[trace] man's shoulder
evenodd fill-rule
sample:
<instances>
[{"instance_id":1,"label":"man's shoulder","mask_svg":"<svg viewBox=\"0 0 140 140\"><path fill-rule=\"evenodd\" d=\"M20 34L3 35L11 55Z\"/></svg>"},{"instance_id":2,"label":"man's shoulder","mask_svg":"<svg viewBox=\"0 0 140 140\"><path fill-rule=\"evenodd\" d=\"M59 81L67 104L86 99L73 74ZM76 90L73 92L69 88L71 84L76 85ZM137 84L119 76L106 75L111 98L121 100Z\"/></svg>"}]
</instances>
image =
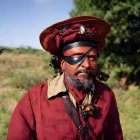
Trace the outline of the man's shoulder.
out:
<instances>
[{"instance_id":1,"label":"man's shoulder","mask_svg":"<svg viewBox=\"0 0 140 140\"><path fill-rule=\"evenodd\" d=\"M106 84L97 80L96 79L95 85L96 83L96 88L100 89L101 90L106 90L111 91L111 88Z\"/></svg>"},{"instance_id":2,"label":"man's shoulder","mask_svg":"<svg viewBox=\"0 0 140 140\"><path fill-rule=\"evenodd\" d=\"M101 81L96 81L96 85L95 83L96 87L96 89L99 94L106 96L114 96L114 94L110 87L104 83L100 82Z\"/></svg>"},{"instance_id":3,"label":"man's shoulder","mask_svg":"<svg viewBox=\"0 0 140 140\"><path fill-rule=\"evenodd\" d=\"M29 96L33 97L31 98L41 96L41 94L47 94L48 82L46 81L42 82L41 82L36 85L30 89L29 90L28 92Z\"/></svg>"},{"instance_id":4,"label":"man's shoulder","mask_svg":"<svg viewBox=\"0 0 140 140\"><path fill-rule=\"evenodd\" d=\"M49 82L46 81L42 81L44 82L41 82L37 84L30 89L28 90L30 91L39 90L45 87L47 87L47 83Z\"/></svg>"}]
</instances>

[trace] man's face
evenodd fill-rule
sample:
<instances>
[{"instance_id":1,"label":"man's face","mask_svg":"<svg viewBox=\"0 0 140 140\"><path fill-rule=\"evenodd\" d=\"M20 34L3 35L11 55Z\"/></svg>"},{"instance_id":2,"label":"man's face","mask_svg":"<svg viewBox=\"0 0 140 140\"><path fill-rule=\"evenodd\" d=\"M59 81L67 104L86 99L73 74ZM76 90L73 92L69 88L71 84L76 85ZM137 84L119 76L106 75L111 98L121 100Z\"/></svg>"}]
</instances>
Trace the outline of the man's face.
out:
<instances>
[{"instance_id":1,"label":"man's face","mask_svg":"<svg viewBox=\"0 0 140 140\"><path fill-rule=\"evenodd\" d=\"M97 69L97 52L95 48L94 47L85 59L80 65L72 65L67 62L63 60L61 62L61 69L70 77L78 79L80 81L86 82L88 80L93 79L91 78L95 77ZM77 57L78 57L88 52L88 50L92 47L88 46L78 46L80 47L76 47L68 50L63 53L64 56Z\"/></svg>"}]
</instances>

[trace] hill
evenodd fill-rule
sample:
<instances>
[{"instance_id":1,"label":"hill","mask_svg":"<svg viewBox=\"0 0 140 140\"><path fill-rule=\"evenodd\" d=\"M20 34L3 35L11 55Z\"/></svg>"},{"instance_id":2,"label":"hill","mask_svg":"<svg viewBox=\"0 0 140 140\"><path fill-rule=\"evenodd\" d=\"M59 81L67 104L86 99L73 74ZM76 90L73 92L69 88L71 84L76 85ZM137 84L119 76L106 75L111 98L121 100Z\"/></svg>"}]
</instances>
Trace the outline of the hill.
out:
<instances>
[{"instance_id":1,"label":"hill","mask_svg":"<svg viewBox=\"0 0 140 140\"><path fill-rule=\"evenodd\" d=\"M5 140L6 138L8 127L9 120L13 111L15 107L18 102L29 89L36 84L42 81L44 81L53 77L53 69L49 67L50 54L46 53L46 52L30 48L20 48L10 49L6 48L7 50L3 52L0 56L0 138L1 140ZM115 79L111 79L106 83L110 85L115 93L120 113L120 117L124 135L125 140L140 140L140 128L139 123L140 125L140 88L135 86L131 86L129 89L125 91L121 89L121 88L117 83Z\"/></svg>"}]
</instances>

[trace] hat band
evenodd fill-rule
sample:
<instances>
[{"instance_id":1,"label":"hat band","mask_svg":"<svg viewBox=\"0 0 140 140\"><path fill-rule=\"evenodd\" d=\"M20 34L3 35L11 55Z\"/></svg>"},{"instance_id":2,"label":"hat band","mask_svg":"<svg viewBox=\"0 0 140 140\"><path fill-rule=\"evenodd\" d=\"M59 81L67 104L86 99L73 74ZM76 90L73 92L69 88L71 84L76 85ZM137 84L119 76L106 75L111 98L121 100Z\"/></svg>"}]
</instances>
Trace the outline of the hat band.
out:
<instances>
[{"instance_id":1,"label":"hat band","mask_svg":"<svg viewBox=\"0 0 140 140\"><path fill-rule=\"evenodd\" d=\"M93 42L87 41L76 41L78 42L74 42L66 45L64 47L63 45L62 51L64 52L68 50L79 46L82 47L89 46L93 48L96 48L97 44L97 42L93 41L95 42L91 41Z\"/></svg>"}]
</instances>

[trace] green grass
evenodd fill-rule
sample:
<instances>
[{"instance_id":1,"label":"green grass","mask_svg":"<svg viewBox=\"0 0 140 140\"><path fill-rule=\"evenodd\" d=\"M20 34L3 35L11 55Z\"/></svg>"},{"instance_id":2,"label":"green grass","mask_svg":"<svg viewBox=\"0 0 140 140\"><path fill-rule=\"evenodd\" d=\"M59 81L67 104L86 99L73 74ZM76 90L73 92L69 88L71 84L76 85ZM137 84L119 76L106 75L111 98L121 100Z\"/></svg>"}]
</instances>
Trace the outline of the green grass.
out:
<instances>
[{"instance_id":1,"label":"green grass","mask_svg":"<svg viewBox=\"0 0 140 140\"><path fill-rule=\"evenodd\" d=\"M11 115L17 103L23 95L23 92L16 90L10 89L12 88L6 88L4 91L4 87L2 92L0 92L0 140L5 140L7 135L8 126Z\"/></svg>"},{"instance_id":2,"label":"green grass","mask_svg":"<svg viewBox=\"0 0 140 140\"><path fill-rule=\"evenodd\" d=\"M8 125L10 117L11 114L8 113L6 107L2 106L0 108L0 138L1 140L5 140L6 138Z\"/></svg>"},{"instance_id":3,"label":"green grass","mask_svg":"<svg viewBox=\"0 0 140 140\"><path fill-rule=\"evenodd\" d=\"M116 93L116 97L119 109L121 122L123 130L124 135L124 139L127 140L140 140L140 125L139 127L140 121L140 92L140 88L136 87L133 88L133 89L125 91L121 89L114 89L115 93Z\"/></svg>"},{"instance_id":4,"label":"green grass","mask_svg":"<svg viewBox=\"0 0 140 140\"><path fill-rule=\"evenodd\" d=\"M12 75L9 85L13 86L12 87L25 89L28 90L32 87L38 83L40 83L41 82L43 78L39 77L35 75L34 76L31 72L30 74L26 72L20 72L15 75Z\"/></svg>"}]
</instances>

